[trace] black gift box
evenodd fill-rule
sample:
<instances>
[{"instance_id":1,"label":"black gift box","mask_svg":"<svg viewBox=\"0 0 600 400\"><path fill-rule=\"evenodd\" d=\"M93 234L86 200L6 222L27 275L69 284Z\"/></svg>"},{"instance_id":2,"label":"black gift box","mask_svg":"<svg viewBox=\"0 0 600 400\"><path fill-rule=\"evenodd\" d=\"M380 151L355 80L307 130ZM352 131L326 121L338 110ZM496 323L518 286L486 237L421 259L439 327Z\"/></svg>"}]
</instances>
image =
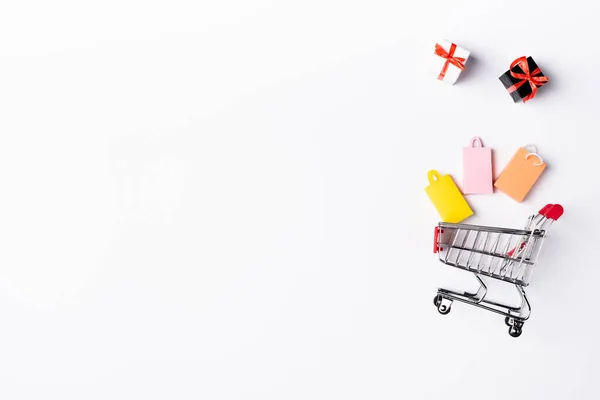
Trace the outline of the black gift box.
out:
<instances>
[{"instance_id":1,"label":"black gift box","mask_svg":"<svg viewBox=\"0 0 600 400\"><path fill-rule=\"evenodd\" d=\"M510 93L511 96L514 102L517 102L522 99L526 97L532 93L532 89L529 82L525 82L516 90ZM507 89L523 80L513 77L510 73L511 71L509 70L501 76L499 78L503 85ZM527 57L527 61L530 73L537 69L538 67L532 57ZM524 72L519 63L511 70L515 73L523 74ZM531 76L540 77L545 76L541 72L537 74ZM542 86L548 82L544 82L540 84L535 85L539 87Z\"/></svg>"}]
</instances>

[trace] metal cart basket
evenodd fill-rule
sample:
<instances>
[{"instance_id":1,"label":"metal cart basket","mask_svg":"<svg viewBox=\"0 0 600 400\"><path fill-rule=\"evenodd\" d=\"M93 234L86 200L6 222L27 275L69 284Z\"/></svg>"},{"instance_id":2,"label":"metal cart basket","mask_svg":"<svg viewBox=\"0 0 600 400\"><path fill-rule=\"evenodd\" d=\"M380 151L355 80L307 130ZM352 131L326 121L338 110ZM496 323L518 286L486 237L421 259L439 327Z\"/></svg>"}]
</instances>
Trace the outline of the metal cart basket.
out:
<instances>
[{"instance_id":1,"label":"metal cart basket","mask_svg":"<svg viewBox=\"0 0 600 400\"><path fill-rule=\"evenodd\" d=\"M505 322L509 327L509 333L513 338L521 335L524 322L530 317L531 307L524 289L529 284L535 263L550 225L563 214L563 206L556 204L548 204L537 213L529 217L524 229L520 230L463 224L439 223L434 232L434 253L438 254L442 263L473 273L481 287L474 293L460 292L439 288L433 302L441 314L448 314L455 300L479 307L505 316ZM513 284L521 297L521 305L517 307L486 300L487 288L483 281L482 276L490 277Z\"/></svg>"}]
</instances>

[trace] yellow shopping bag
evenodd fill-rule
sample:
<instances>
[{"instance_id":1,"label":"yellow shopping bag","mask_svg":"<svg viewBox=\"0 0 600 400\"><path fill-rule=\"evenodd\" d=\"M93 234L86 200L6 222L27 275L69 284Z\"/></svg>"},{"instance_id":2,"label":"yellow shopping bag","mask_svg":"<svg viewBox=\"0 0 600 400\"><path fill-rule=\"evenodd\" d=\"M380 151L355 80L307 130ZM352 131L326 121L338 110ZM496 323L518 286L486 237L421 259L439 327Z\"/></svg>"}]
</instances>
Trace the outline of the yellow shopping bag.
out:
<instances>
[{"instance_id":1,"label":"yellow shopping bag","mask_svg":"<svg viewBox=\"0 0 600 400\"><path fill-rule=\"evenodd\" d=\"M428 173L429 186L424 189L444 222L457 223L473 215L473 212L463 196L449 175L445 175L441 176L437 171L431 169Z\"/></svg>"}]
</instances>

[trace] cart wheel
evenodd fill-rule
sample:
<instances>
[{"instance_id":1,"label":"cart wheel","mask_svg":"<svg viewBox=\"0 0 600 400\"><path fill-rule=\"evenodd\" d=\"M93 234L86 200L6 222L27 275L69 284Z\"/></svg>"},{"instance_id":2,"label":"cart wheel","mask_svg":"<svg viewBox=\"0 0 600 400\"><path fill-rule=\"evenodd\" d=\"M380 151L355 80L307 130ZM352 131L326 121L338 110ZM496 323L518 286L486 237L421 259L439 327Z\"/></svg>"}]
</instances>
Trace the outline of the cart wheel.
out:
<instances>
[{"instance_id":1,"label":"cart wheel","mask_svg":"<svg viewBox=\"0 0 600 400\"><path fill-rule=\"evenodd\" d=\"M508 317L505 317L505 323L507 326L512 327L513 325L510 321L510 317L506 316Z\"/></svg>"},{"instance_id":2,"label":"cart wheel","mask_svg":"<svg viewBox=\"0 0 600 400\"><path fill-rule=\"evenodd\" d=\"M448 314L451 310L451 306L449 305L440 305L438 308L438 312L443 315L444 315Z\"/></svg>"},{"instance_id":3,"label":"cart wheel","mask_svg":"<svg viewBox=\"0 0 600 400\"><path fill-rule=\"evenodd\" d=\"M522 333L522 328L520 327L511 326L508 331L510 336L515 338L520 336Z\"/></svg>"},{"instance_id":4,"label":"cart wheel","mask_svg":"<svg viewBox=\"0 0 600 400\"><path fill-rule=\"evenodd\" d=\"M443 315L445 315L449 313L451 309L451 307L452 301L448 299L449 303L450 304L443 304L443 302L444 298L440 295L439 294L434 297L434 304L437 308L439 313Z\"/></svg>"}]
</instances>

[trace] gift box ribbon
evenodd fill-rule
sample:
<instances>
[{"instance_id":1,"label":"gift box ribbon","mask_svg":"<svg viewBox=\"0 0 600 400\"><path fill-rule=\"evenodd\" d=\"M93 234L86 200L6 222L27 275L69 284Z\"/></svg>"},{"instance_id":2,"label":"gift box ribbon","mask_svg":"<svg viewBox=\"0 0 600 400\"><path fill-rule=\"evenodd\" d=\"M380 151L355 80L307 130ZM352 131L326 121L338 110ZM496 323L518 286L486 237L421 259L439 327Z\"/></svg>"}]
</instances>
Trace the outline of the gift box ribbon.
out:
<instances>
[{"instance_id":1,"label":"gift box ribbon","mask_svg":"<svg viewBox=\"0 0 600 400\"><path fill-rule=\"evenodd\" d=\"M550 80L544 76L534 76L542 73L539 67L530 73L529 66L526 57L520 57L511 63L509 71L512 77L520 80L520 81L508 88L508 93L512 93L526 83L530 84L532 91L529 95L523 98L523 103L535 97L538 90L538 86L542 86ZM513 72L513 68L520 64L523 73Z\"/></svg>"},{"instance_id":2,"label":"gift box ribbon","mask_svg":"<svg viewBox=\"0 0 600 400\"><path fill-rule=\"evenodd\" d=\"M451 45L448 53L443 47L436 43L435 48L435 54L441 57L447 59L438 77L439 80L443 80L450 64L451 64L457 67L461 70L465 69L464 61L465 62L466 58L454 57L454 55L457 45L453 43Z\"/></svg>"}]
</instances>

